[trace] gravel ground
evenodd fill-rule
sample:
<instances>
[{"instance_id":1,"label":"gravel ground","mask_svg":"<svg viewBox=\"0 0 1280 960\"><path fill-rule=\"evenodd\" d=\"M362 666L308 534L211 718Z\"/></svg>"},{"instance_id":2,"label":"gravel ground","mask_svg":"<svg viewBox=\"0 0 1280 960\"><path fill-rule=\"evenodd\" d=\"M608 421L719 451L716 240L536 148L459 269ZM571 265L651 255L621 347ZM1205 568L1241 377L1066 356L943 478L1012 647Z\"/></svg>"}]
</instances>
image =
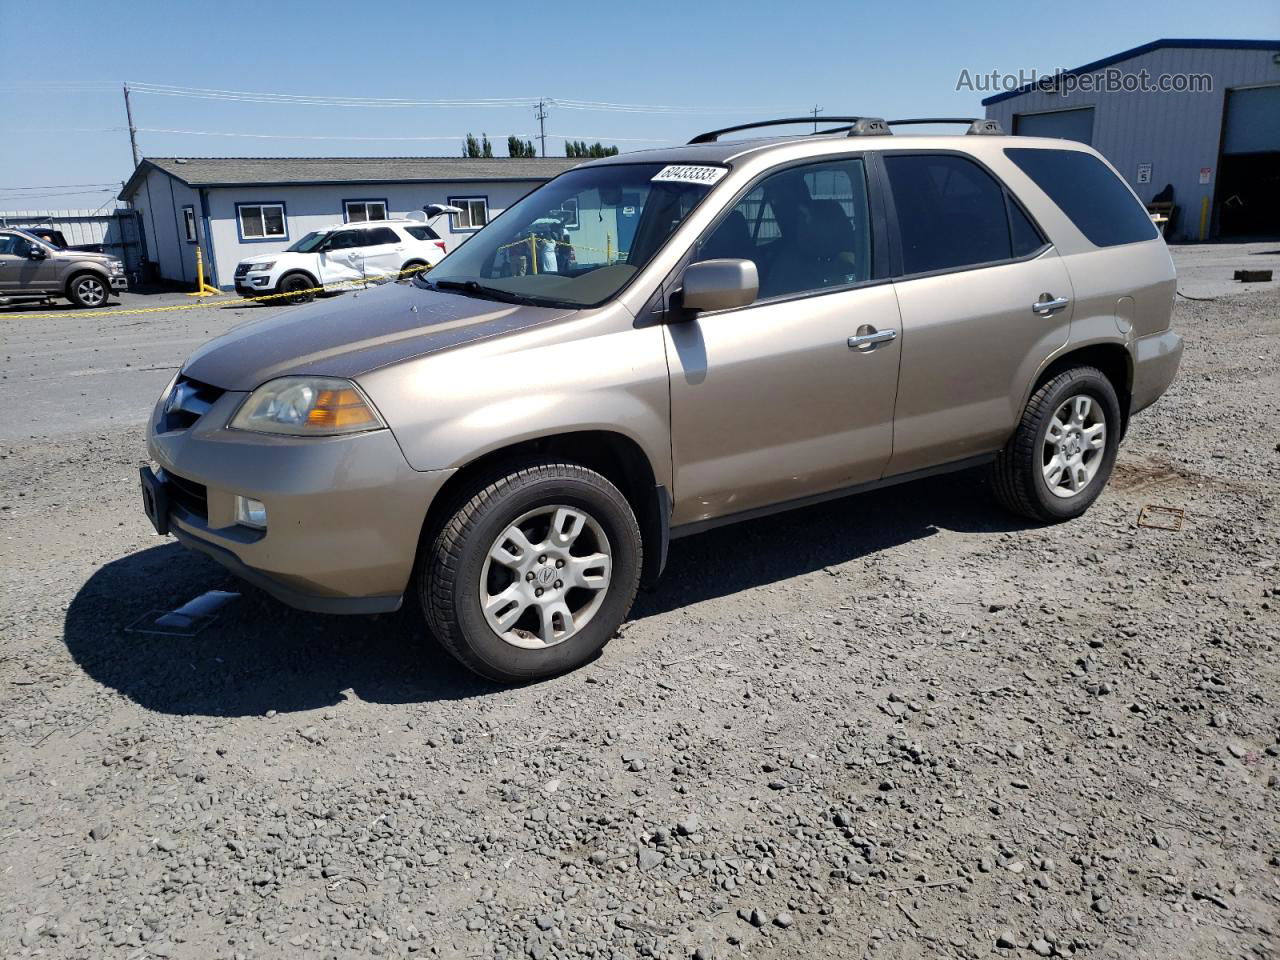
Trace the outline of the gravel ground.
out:
<instances>
[{"instance_id":1,"label":"gravel ground","mask_svg":"<svg viewBox=\"0 0 1280 960\"><path fill-rule=\"evenodd\" d=\"M1030 527L995 508L980 474L956 474L675 542L668 572L599 661L569 676L519 689L499 689L464 674L406 613L373 619L326 618L290 611L150 531L139 507L134 464L143 456L141 419L178 358L238 318L226 310L38 323L32 313L0 315L4 352L0 527L0 957L413 957L1250 957L1280 957L1280 584L1276 472L1280 467L1280 296L1274 286L1178 304L1175 323L1188 339L1183 373L1165 399L1133 423L1110 488L1084 519L1053 527ZM129 625L216 587L241 593L194 639L128 632ZM1186 509L1179 532L1136 526L1146 503ZM66 386L59 371L89 370Z\"/></svg>"}]
</instances>

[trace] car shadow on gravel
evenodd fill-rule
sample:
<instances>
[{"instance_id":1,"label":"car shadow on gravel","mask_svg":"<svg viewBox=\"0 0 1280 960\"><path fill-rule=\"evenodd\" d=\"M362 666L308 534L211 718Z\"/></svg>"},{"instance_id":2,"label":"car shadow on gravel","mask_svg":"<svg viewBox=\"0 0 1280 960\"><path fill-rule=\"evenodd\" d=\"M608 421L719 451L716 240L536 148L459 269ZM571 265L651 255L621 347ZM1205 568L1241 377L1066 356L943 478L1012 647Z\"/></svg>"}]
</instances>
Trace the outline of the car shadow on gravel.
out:
<instances>
[{"instance_id":1,"label":"car shadow on gravel","mask_svg":"<svg viewBox=\"0 0 1280 960\"><path fill-rule=\"evenodd\" d=\"M1027 528L1032 524L1005 511L994 501L986 483L986 468L976 468L915 481L727 527L672 542L664 575L654 590L641 592L634 606L631 619L641 619L696 602L753 588L856 560L935 534L941 529L962 532L1008 532Z\"/></svg>"},{"instance_id":2,"label":"car shadow on gravel","mask_svg":"<svg viewBox=\"0 0 1280 960\"><path fill-rule=\"evenodd\" d=\"M336 704L351 696L370 702L394 704L466 699L491 694L501 688L467 672L430 637L410 604L398 614L369 617L326 616L296 611L233 577L212 560L169 542L105 564L83 585L67 610L64 627L68 651L89 676L145 707L162 713L233 717L312 710ZM904 485L724 528L672 543L666 574L655 589L640 593L631 617L638 619L866 557L945 529L966 532L1012 531L1026 525L993 504L980 471L966 471ZM150 611L169 611L213 588L235 591L241 596L221 609L217 620L194 637L158 636L127 629Z\"/></svg>"},{"instance_id":3,"label":"car shadow on gravel","mask_svg":"<svg viewBox=\"0 0 1280 960\"><path fill-rule=\"evenodd\" d=\"M370 702L398 704L462 699L491 693L500 688L469 673L439 647L413 615L412 607L395 614L366 617L325 616L296 611L232 576L211 560L171 541L112 562L98 569L76 594L65 615L64 636L70 654L92 679L125 695L143 707L163 713L230 717L311 710L336 704L351 696ZM241 596L219 610L218 619L194 637L157 636L126 629L152 610L169 611L211 589L235 591Z\"/></svg>"}]
</instances>

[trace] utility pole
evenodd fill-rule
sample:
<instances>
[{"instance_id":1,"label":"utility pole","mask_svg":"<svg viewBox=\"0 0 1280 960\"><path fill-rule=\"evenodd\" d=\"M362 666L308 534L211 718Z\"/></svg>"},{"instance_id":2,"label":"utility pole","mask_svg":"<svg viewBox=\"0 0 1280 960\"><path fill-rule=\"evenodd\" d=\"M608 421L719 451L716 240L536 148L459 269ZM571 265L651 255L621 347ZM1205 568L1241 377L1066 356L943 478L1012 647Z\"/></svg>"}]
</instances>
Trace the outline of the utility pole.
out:
<instances>
[{"instance_id":1,"label":"utility pole","mask_svg":"<svg viewBox=\"0 0 1280 960\"><path fill-rule=\"evenodd\" d=\"M817 117L820 112L824 112L822 107L815 105L810 112L814 118L813 132L817 134Z\"/></svg>"},{"instance_id":2,"label":"utility pole","mask_svg":"<svg viewBox=\"0 0 1280 960\"><path fill-rule=\"evenodd\" d=\"M135 168L139 165L140 159L136 138L136 129L132 114L130 96L130 90L126 82L123 87L123 92L126 109L128 128L133 160Z\"/></svg>"},{"instance_id":3,"label":"utility pole","mask_svg":"<svg viewBox=\"0 0 1280 960\"><path fill-rule=\"evenodd\" d=\"M538 110L535 116L538 120L540 125L540 133L539 137L541 146L541 156L547 156L546 150L545 131L545 120L547 116L545 109L545 101L540 97L538 104Z\"/></svg>"}]
</instances>

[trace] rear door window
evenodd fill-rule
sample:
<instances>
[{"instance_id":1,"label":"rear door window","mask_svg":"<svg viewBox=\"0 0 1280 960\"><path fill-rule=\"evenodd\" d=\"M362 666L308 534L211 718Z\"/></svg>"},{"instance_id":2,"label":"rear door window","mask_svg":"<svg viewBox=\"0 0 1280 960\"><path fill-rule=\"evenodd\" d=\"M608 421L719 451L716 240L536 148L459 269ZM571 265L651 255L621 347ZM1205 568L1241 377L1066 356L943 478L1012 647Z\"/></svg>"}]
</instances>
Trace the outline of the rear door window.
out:
<instances>
[{"instance_id":1,"label":"rear door window","mask_svg":"<svg viewBox=\"0 0 1280 960\"><path fill-rule=\"evenodd\" d=\"M909 275L976 266L1007 260L1014 256L1009 214L1004 187L976 162L954 154L888 155L884 157L896 212L903 257L903 273Z\"/></svg>"},{"instance_id":2,"label":"rear door window","mask_svg":"<svg viewBox=\"0 0 1280 960\"><path fill-rule=\"evenodd\" d=\"M366 236L365 245L370 246L399 243L400 240L391 228L383 227L366 230Z\"/></svg>"},{"instance_id":3,"label":"rear door window","mask_svg":"<svg viewBox=\"0 0 1280 960\"><path fill-rule=\"evenodd\" d=\"M1104 247L1150 240L1157 236L1156 229L1145 209L1124 183L1096 157L1083 151L1028 148L1006 148L1005 153L1067 216L1088 240L1096 246Z\"/></svg>"}]
</instances>

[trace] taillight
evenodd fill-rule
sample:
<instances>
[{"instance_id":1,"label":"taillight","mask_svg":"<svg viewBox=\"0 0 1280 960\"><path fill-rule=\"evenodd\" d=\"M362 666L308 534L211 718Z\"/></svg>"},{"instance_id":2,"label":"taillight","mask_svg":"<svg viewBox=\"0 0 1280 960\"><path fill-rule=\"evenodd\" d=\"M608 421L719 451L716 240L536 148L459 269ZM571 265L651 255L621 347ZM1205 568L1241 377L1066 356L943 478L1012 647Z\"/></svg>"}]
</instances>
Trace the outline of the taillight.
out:
<instances>
[{"instance_id":1,"label":"taillight","mask_svg":"<svg viewBox=\"0 0 1280 960\"><path fill-rule=\"evenodd\" d=\"M442 240L434 240L434 245L438 247L442 253L447 253L446 243Z\"/></svg>"}]
</instances>

